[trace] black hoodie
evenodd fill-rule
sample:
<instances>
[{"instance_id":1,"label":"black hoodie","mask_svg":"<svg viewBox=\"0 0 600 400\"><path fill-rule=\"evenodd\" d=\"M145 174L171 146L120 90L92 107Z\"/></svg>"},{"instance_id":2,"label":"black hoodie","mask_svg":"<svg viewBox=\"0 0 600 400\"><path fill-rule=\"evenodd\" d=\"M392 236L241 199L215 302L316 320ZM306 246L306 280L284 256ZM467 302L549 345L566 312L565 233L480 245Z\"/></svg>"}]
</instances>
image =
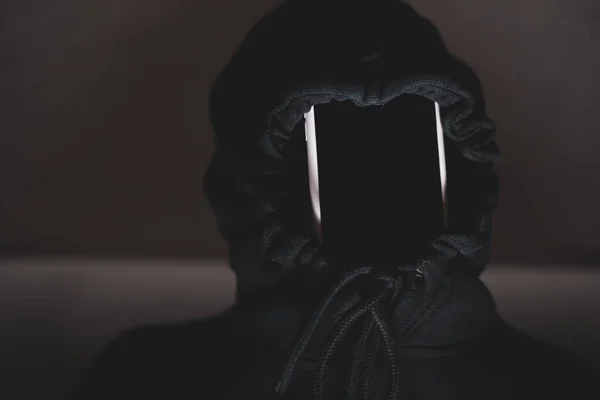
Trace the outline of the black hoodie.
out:
<instances>
[{"instance_id":1,"label":"black hoodie","mask_svg":"<svg viewBox=\"0 0 600 400\"><path fill-rule=\"evenodd\" d=\"M390 398L399 392L393 377L395 359L443 357L479 353L498 368L492 373L477 368L478 362L456 364L482 386L472 385L473 393L495 380L504 380L498 372L509 359L499 359L478 349L487 348L502 352L509 347L525 356L524 346L537 347L508 328L498 315L493 299L478 278L490 256L491 215L498 202L498 182L494 167L500 156L493 138L495 127L486 114L481 85L471 69L448 52L436 28L401 1L289 0L268 14L252 29L216 81L211 94L210 115L215 133L217 151L206 173L205 192L216 213L221 232L230 245L230 261L237 278L237 299L240 310L239 329L267 353L292 354L276 390L284 393L291 380L296 363L304 361L310 366L324 359L350 365L368 348L385 351L378 345L390 339L394 353L375 363L380 376L390 375L390 384L379 383L381 393L387 385ZM302 118L312 106L333 101L351 100L359 107L381 105L403 94L420 95L440 104L443 128L452 153L459 156L448 159L451 183L451 223L413 265L377 266L347 272L330 264L312 228ZM377 282L415 279L415 274L421 279L415 290L401 289L400 299L395 302L384 327L368 328L379 319L377 312L360 314L360 293L377 291ZM455 379L454 385L463 388L450 395L439 385L429 393L434 399L465 395L469 379ZM506 394L515 392L528 378L515 370L514 380L506 379ZM337 332L346 339L339 347L331 337ZM416 379L446 381L453 373L449 375ZM376 344L360 343L364 331ZM317 396L323 395L322 381L316 385ZM341 380L343 387L357 382ZM365 294L364 302L374 299ZM317 371L317 381L324 379Z\"/></svg>"},{"instance_id":2,"label":"black hoodie","mask_svg":"<svg viewBox=\"0 0 600 400\"><path fill-rule=\"evenodd\" d=\"M373 400L387 394L389 399L530 399L584 396L594 387L591 369L557 349L535 341L505 325L497 313L494 301L478 277L489 260L492 212L496 206L498 183L494 168L499 152L493 140L494 124L486 117L481 86L471 70L447 51L435 27L400 1L289 0L265 16L248 34L215 83L211 92L210 115L215 132L216 152L209 165L204 183L207 197L215 211L221 233L230 245L230 260L237 279L237 306L220 316L173 327L145 328L122 335L99 359L81 385L75 399L138 398L161 395L170 398L248 399L280 398L304 400L312 398L355 399L361 392ZM377 106L404 94L417 94L439 103L446 141L457 157L448 160L452 180L450 225L413 264L362 266L348 271L330 264L313 229L302 118L312 105L349 99L359 106ZM407 289L406 280L415 284Z\"/></svg>"},{"instance_id":3,"label":"black hoodie","mask_svg":"<svg viewBox=\"0 0 600 400\"><path fill-rule=\"evenodd\" d=\"M332 271L311 225L303 131L303 115L314 105L331 101L352 100L360 113L360 106L377 106L404 94L418 94L439 103L445 132L461 159L449 167L458 179L453 182L453 198L460 199L452 209L454 222L430 247L414 267L423 269L428 278L427 290L407 295L397 308L396 331L419 320L419 331L397 344L407 346L447 347L480 337L498 322L493 301L477 278L488 260L491 228L491 214L497 200L497 178L492 166L499 156L493 139L494 125L486 116L479 82L470 69L447 52L436 29L408 6L398 1L330 1L289 1L266 16L251 31L217 80L212 90L210 114L215 131L217 151L206 174L205 187L207 196L216 213L222 234L230 244L231 265L237 275L238 303L247 308L248 324L259 340L287 350L304 320L343 275Z\"/></svg>"}]
</instances>

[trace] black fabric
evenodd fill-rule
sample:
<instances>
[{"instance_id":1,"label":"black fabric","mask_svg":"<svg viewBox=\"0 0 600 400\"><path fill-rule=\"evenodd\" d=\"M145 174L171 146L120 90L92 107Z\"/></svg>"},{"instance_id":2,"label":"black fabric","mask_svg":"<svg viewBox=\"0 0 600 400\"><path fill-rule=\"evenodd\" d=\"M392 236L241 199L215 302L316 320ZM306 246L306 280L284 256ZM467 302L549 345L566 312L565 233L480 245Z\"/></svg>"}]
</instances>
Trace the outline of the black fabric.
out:
<instances>
[{"instance_id":1,"label":"black fabric","mask_svg":"<svg viewBox=\"0 0 600 400\"><path fill-rule=\"evenodd\" d=\"M207 195L216 211L223 234L231 244L233 252L261 234L266 258L282 273L294 268L317 274L322 270L325 257L305 219L307 204L300 201L307 192L298 177L305 172L300 121L310 106L336 100L351 100L359 106L379 105L403 94L418 94L440 103L446 133L460 150L469 164L459 182L454 183L455 197L464 197L465 204L452 210L460 222L430 248L437 258L452 259L460 250L468 257L487 244L491 227L489 216L495 205L497 196L496 179L490 164L498 158L497 148L492 141L493 125L485 115L479 83L469 69L446 52L435 29L407 6L395 1L350 2L342 7L335 1L318 2L318 13L314 2L290 1L270 14L254 28L215 84L212 94L211 115L216 135L217 153L208 171L206 181ZM253 290L256 278L245 276L245 268L233 260L232 265L239 274L240 291ZM359 62L375 50L378 57L367 65ZM274 277L270 270L262 276L264 282L272 282ZM223 179L232 180L231 186L225 189ZM230 190L236 190L237 200L232 200Z\"/></svg>"},{"instance_id":2,"label":"black fabric","mask_svg":"<svg viewBox=\"0 0 600 400\"><path fill-rule=\"evenodd\" d=\"M566 352L533 340L505 325L498 315L492 296L478 278L490 258L491 214L497 204L498 180L493 168L499 153L493 139L494 125L486 115L481 86L471 69L448 53L436 29L405 4L395 1L290 0L267 15L252 29L212 87L210 114L216 137L216 152L207 170L204 186L224 238L230 244L230 261L237 278L237 305L221 318L200 321L184 326L137 331L119 338L94 365L77 391L76 399L127 398L163 394L171 398L243 399L248 398L302 400L314 398L463 399L521 399L581 395L594 389L592 369ZM451 208L451 224L414 263L358 266L331 265L313 230L302 119L311 106L333 101L350 100L358 107L375 107L405 94L421 95L440 104L445 135L456 156L448 160L450 196L460 200Z\"/></svg>"},{"instance_id":3,"label":"black fabric","mask_svg":"<svg viewBox=\"0 0 600 400\"><path fill-rule=\"evenodd\" d=\"M205 182L206 193L217 214L220 227L231 248L231 264L238 277L238 301L248 305L248 322L250 334L281 349L289 349L309 314L346 273L345 266L328 263L327 249L321 246L311 224L302 126L303 116L312 106L334 101L351 100L358 108L380 106L402 95L418 95L439 103L446 137L461 157L448 168L461 172L453 175L452 196L460 201L452 210L452 223L417 260L409 265L393 265L393 275L386 275L389 265L370 266L376 279L366 276L331 300L331 315L318 315L323 328L310 334L299 347L311 357L326 345L328 335L335 327L327 323L343 311L353 313L346 300L356 294L356 287L369 287L383 275L388 280L405 281L418 272L423 281L413 293L402 295L395 305L394 317L379 334L394 348L448 347L474 339L490 330L497 322L493 300L476 278L488 260L491 229L491 214L497 202L497 178L492 166L498 158L498 150L493 141L494 124L486 117L480 84L468 67L447 53L437 31L405 4L391 1L341 3L334 1L318 3L290 1L267 16L251 31L215 84L212 93L211 116L216 136L217 153L208 170ZM368 314L378 322L381 317L378 304ZM273 291L273 296L265 289L273 286L286 289ZM252 265L248 265L248 252L252 253ZM335 355L330 351L323 363ZM373 331L369 336L370 343L376 335ZM392 338L401 339L401 343L393 343ZM361 299L369 305L368 296Z\"/></svg>"},{"instance_id":4,"label":"black fabric","mask_svg":"<svg viewBox=\"0 0 600 400\"><path fill-rule=\"evenodd\" d=\"M273 396L273 388L282 373L284 354L265 350L238 330L239 310L233 309L219 315L187 322L156 325L137 328L125 332L112 341L84 374L68 398L72 400L123 400L159 398L181 400L222 400L267 399L303 400L313 399L313 385L316 362L302 359L294 380L284 397ZM458 354L433 357L399 357L400 392L397 399L424 400L466 400L597 399L600 394L596 382L597 372L565 350L536 341L517 331L505 327L497 330L476 346ZM374 399L385 389L385 364L378 364L373 373ZM344 388L345 382L340 378L348 365L341 360L331 366L337 373L332 384ZM344 396L333 398L346 400Z\"/></svg>"}]
</instances>

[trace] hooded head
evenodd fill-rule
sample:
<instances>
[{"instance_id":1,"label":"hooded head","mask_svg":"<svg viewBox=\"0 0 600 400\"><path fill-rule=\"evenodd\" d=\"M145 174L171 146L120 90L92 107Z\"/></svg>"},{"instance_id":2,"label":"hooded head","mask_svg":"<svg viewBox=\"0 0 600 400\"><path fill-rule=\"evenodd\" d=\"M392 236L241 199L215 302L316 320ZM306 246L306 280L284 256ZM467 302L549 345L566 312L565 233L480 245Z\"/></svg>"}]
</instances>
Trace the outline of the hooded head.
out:
<instances>
[{"instance_id":1,"label":"hooded head","mask_svg":"<svg viewBox=\"0 0 600 400\"><path fill-rule=\"evenodd\" d=\"M452 313L422 329L424 341L441 345L461 341L479 333L495 311L493 303L476 279L488 260L492 213L497 201L497 181L493 166L498 157L498 150L493 140L494 124L486 117L481 87L474 73L464 64L448 53L437 30L407 5L398 1L289 0L268 14L253 27L215 82L211 92L210 115L215 134L216 153L208 168L204 182L206 195L216 214L221 233L230 245L230 260L237 277L239 303L254 304L251 325L265 341L287 348L301 321L343 274L330 268L312 224L303 118L312 106L333 101L351 100L357 107L376 107L405 94L419 95L439 103L446 141L459 155L448 167L458 178L453 181L452 195L459 200L452 210L452 222L442 234L434 240L418 262L404 270L417 270L426 277L428 295L406 295L403 307L414 307L426 301L428 311L400 324L421 325L441 308L449 309ZM441 323L444 327L443 339L438 334Z\"/></svg>"},{"instance_id":2,"label":"hooded head","mask_svg":"<svg viewBox=\"0 0 600 400\"><path fill-rule=\"evenodd\" d=\"M495 205L496 179L491 167L498 157L498 150L492 139L494 125L486 116L480 83L470 69L447 52L439 34L432 24L402 2L390 0L371 1L291 0L267 14L248 34L215 82L211 91L210 116L215 133L217 152L209 167L205 181L205 192L216 213L221 232L231 246L233 270L238 270L234 257L240 246L246 250L260 240L263 251L268 251L275 238L265 231L270 215L295 204L294 215L306 217L306 228L296 227L298 235L312 232L306 180L306 158L302 116L314 105L332 101L351 100L358 106L377 106L403 94L418 94L440 104L444 131L451 146L455 146L463 157L464 174L462 182L455 184L456 196L464 200L459 213L467 214L456 220L467 226L450 226L448 233L465 234L482 244L489 242L490 214ZM309 262L306 255L302 259L274 262L285 271ZM243 286L252 282L241 278L238 283ZM462 166L450 164L449 169L458 170ZM279 267L268 261L272 272Z\"/></svg>"}]
</instances>

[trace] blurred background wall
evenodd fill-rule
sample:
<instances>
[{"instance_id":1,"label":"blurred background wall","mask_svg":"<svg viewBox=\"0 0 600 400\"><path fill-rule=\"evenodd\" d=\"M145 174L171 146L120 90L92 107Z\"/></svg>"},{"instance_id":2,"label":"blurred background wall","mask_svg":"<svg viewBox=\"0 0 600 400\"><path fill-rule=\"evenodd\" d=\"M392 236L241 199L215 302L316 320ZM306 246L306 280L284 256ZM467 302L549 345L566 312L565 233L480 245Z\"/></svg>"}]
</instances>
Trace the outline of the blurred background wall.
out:
<instances>
[{"instance_id":1,"label":"blurred background wall","mask_svg":"<svg viewBox=\"0 0 600 400\"><path fill-rule=\"evenodd\" d=\"M207 114L207 95L210 84L252 24L279 1L218 0L3 0L0 4L0 254L0 381L1 399L57 398L101 345L120 330L141 323L202 316L230 304L234 283L221 258L227 254L199 185L213 146ZM485 277L508 320L540 336L600 355L598 309L600 250L600 188L596 174L600 172L598 112L600 101L600 3L596 0L456 1L412 0L412 4L439 27L451 51L466 60L480 76L486 92L489 113L496 122L503 159L499 169L502 181L501 206L495 217L494 257L496 268ZM85 258L57 259L53 255L85 254ZM37 254L36 259L12 257L22 253Z\"/></svg>"},{"instance_id":2,"label":"blurred background wall","mask_svg":"<svg viewBox=\"0 0 600 400\"><path fill-rule=\"evenodd\" d=\"M0 6L0 101L0 242L7 251L25 249L41 252L166 256L223 256L226 248L217 236L213 218L200 190L201 175L212 151L211 129L207 117L207 95L210 84L252 24L279 1L125 0L4 0ZM412 0L413 5L439 27L451 51L465 59L479 74L486 92L490 115L498 124L498 141L503 152L501 206L496 216L494 259L503 262L600 264L600 186L596 175L600 170L597 108L600 101L600 2L593 0L543 0L488 2L457 0L450 6L437 0Z\"/></svg>"}]
</instances>

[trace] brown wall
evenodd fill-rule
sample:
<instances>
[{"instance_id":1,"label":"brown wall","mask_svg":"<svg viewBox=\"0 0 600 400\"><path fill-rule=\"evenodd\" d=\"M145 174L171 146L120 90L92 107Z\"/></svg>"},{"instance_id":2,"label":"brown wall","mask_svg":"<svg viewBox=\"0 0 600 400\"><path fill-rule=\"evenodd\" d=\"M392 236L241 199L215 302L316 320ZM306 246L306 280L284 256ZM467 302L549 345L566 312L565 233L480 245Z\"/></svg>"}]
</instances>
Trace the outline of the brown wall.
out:
<instances>
[{"instance_id":1,"label":"brown wall","mask_svg":"<svg viewBox=\"0 0 600 400\"><path fill-rule=\"evenodd\" d=\"M9 247L58 252L81 252L142 255L223 255L225 248L216 234L214 221L199 188L204 167L212 150L206 103L208 86L251 24L278 1L104 0L4 0L0 6L0 242ZM513 262L555 262L600 264L600 210L600 190L595 173L600 172L597 108L600 103L600 3L594 0L543 0L490 2L455 0L450 8L442 1L414 0L415 7L437 24L453 51L467 60L479 74L486 89L490 113L499 125L499 142L503 151L501 208L496 217L495 259Z\"/></svg>"}]
</instances>

